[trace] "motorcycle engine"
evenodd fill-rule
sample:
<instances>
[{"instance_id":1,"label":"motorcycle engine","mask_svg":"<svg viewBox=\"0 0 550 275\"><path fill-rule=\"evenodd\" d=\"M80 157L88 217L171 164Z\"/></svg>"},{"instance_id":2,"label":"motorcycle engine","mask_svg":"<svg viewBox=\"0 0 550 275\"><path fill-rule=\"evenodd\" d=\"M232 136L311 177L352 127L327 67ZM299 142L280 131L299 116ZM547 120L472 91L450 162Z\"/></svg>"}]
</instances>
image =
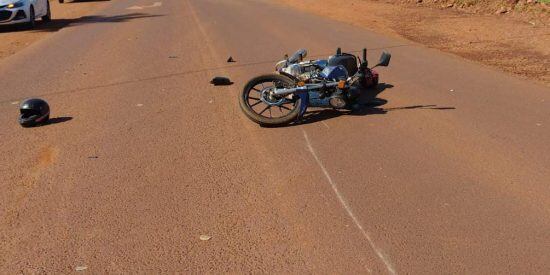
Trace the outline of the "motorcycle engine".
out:
<instances>
[{"instance_id":1,"label":"motorcycle engine","mask_svg":"<svg viewBox=\"0 0 550 275\"><path fill-rule=\"evenodd\" d=\"M297 64L293 64L289 65L281 70L281 71L291 75L303 81L306 81L310 79L314 76L316 68L315 67L313 63L309 61L305 62L302 62Z\"/></svg>"},{"instance_id":2,"label":"motorcycle engine","mask_svg":"<svg viewBox=\"0 0 550 275\"><path fill-rule=\"evenodd\" d=\"M332 95L329 100L329 104L332 105L330 106L336 109L341 109L346 107L347 103L341 90L339 90L332 94Z\"/></svg>"}]
</instances>

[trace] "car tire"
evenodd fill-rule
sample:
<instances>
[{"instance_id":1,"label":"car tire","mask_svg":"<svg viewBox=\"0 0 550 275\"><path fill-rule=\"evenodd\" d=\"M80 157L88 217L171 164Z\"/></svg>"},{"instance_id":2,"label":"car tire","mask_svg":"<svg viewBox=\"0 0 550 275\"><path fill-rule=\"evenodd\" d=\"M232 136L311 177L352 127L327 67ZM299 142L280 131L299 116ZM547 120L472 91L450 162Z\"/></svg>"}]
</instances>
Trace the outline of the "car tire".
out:
<instances>
[{"instance_id":1,"label":"car tire","mask_svg":"<svg viewBox=\"0 0 550 275\"><path fill-rule=\"evenodd\" d=\"M30 6L29 13L29 21L27 23L27 28L32 29L36 26L36 24L35 11L33 6Z\"/></svg>"},{"instance_id":2,"label":"car tire","mask_svg":"<svg viewBox=\"0 0 550 275\"><path fill-rule=\"evenodd\" d=\"M50 22L52 17L51 16L51 11L49 2L48 0L46 1L47 3L47 11L46 15L42 17L42 21L45 22Z\"/></svg>"},{"instance_id":3,"label":"car tire","mask_svg":"<svg viewBox=\"0 0 550 275\"><path fill-rule=\"evenodd\" d=\"M58 0L59 3L62 4L64 3L64 0Z\"/></svg>"}]
</instances>

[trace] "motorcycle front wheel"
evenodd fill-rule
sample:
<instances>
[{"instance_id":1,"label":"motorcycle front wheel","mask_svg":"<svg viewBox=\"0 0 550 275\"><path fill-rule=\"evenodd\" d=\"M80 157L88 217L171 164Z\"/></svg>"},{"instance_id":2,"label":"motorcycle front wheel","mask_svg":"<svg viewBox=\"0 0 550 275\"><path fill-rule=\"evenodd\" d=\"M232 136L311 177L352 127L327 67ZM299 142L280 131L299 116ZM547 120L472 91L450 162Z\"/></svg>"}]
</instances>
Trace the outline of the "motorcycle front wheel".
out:
<instances>
[{"instance_id":1,"label":"motorcycle front wheel","mask_svg":"<svg viewBox=\"0 0 550 275\"><path fill-rule=\"evenodd\" d=\"M249 81L245 86L242 93L239 96L239 105L246 116L253 121L261 125L268 126L276 126L288 124L296 120L300 112L300 107L301 101L299 97L292 94L283 96L273 94L274 88L293 88L297 84L291 79L282 75L276 74L269 74L256 77Z\"/></svg>"}]
</instances>

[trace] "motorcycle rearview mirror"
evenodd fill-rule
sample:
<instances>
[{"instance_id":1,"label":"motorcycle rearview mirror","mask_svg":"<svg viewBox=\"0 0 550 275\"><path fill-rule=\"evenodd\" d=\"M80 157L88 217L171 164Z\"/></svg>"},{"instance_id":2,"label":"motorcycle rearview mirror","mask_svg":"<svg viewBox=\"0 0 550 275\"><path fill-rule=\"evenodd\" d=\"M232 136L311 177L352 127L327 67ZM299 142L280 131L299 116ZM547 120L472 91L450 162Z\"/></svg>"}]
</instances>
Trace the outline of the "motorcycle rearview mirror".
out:
<instances>
[{"instance_id":1,"label":"motorcycle rearview mirror","mask_svg":"<svg viewBox=\"0 0 550 275\"><path fill-rule=\"evenodd\" d=\"M388 67L387 66L389 65L391 58L391 54L387 52L383 52L380 58L380 60L378 64L373 67L374 68L380 66Z\"/></svg>"},{"instance_id":2,"label":"motorcycle rearview mirror","mask_svg":"<svg viewBox=\"0 0 550 275\"><path fill-rule=\"evenodd\" d=\"M340 47L338 49L337 47L336 55L341 55L342 53L342 51Z\"/></svg>"},{"instance_id":3,"label":"motorcycle rearview mirror","mask_svg":"<svg viewBox=\"0 0 550 275\"><path fill-rule=\"evenodd\" d=\"M289 63L294 64L292 63L297 63L303 61L303 60L307 55L307 50L303 49L300 49L291 56L288 60Z\"/></svg>"}]
</instances>

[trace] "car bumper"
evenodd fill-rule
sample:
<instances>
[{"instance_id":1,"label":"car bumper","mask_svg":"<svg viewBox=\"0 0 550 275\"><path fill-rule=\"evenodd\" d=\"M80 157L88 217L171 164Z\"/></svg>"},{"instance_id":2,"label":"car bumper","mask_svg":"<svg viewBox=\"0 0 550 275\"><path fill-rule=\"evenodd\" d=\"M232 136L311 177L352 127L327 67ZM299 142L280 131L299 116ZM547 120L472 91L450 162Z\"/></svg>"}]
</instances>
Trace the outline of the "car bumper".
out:
<instances>
[{"instance_id":1,"label":"car bumper","mask_svg":"<svg viewBox=\"0 0 550 275\"><path fill-rule=\"evenodd\" d=\"M0 25L8 25L22 23L28 22L29 18L25 8L23 6L22 8L8 9L4 8L0 10Z\"/></svg>"}]
</instances>

